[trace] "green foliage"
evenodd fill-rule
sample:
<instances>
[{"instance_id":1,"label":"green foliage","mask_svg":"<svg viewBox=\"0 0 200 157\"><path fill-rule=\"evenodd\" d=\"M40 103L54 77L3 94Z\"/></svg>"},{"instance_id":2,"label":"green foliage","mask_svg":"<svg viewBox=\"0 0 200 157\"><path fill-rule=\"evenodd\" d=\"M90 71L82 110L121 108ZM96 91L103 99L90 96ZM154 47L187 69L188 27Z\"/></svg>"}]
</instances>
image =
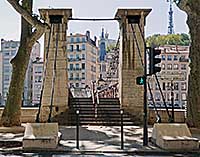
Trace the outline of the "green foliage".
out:
<instances>
[{"instance_id":1,"label":"green foliage","mask_svg":"<svg viewBox=\"0 0 200 157\"><path fill-rule=\"evenodd\" d=\"M190 38L188 34L183 33L181 34L174 34L164 35L156 34L147 38L146 40L147 46L152 47L157 47L167 45L174 45L189 46L190 44Z\"/></svg>"}]
</instances>

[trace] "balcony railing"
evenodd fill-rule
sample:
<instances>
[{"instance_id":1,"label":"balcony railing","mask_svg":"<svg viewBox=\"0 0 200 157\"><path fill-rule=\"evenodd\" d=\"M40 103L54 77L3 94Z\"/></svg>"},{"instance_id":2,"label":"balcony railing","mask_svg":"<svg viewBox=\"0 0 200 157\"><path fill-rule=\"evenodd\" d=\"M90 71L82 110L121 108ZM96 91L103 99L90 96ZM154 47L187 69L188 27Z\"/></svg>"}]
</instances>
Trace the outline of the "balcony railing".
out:
<instances>
[{"instance_id":1,"label":"balcony railing","mask_svg":"<svg viewBox=\"0 0 200 157\"><path fill-rule=\"evenodd\" d=\"M179 62L189 62L189 59L187 58L179 58Z\"/></svg>"}]
</instances>

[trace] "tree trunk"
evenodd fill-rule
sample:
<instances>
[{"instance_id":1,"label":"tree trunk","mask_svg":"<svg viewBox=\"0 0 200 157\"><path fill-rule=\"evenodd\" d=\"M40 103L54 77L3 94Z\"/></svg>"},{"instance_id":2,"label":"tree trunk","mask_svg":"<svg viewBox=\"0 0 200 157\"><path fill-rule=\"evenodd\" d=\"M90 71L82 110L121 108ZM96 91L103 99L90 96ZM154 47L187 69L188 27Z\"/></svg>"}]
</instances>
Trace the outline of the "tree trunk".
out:
<instances>
[{"instance_id":1,"label":"tree trunk","mask_svg":"<svg viewBox=\"0 0 200 157\"><path fill-rule=\"evenodd\" d=\"M191 61L190 64L190 69L191 67L189 78L188 94L187 105L187 121L189 125L195 127L200 128L200 68L199 64L200 58L200 12L200 1L198 0L180 0L178 4L179 8L187 13L188 17L187 22L188 25L190 30L191 40L191 44L189 57Z\"/></svg>"},{"instance_id":2,"label":"tree trunk","mask_svg":"<svg viewBox=\"0 0 200 157\"><path fill-rule=\"evenodd\" d=\"M191 38L191 43L190 52L189 56L191 61L190 66L191 69L189 78L188 97L188 105L187 118L188 124L195 127L200 128L200 69L199 65L200 57L200 12L200 1L198 0L199 1L192 0L194 1L190 1L190 7L192 11L192 13L188 14L188 20L187 22L190 30Z\"/></svg>"},{"instance_id":3,"label":"tree trunk","mask_svg":"<svg viewBox=\"0 0 200 157\"><path fill-rule=\"evenodd\" d=\"M5 126L17 126L21 124L20 117L21 117L21 113L22 95L24 87L24 83L26 72L28 65L31 52L33 44L35 43L31 42L30 41L30 37L32 33L32 27L22 16L21 21L22 19L20 46L16 55L12 60L11 62L12 66L12 75L9 90L5 108L2 115L2 124ZM26 10L31 14L32 12L32 0L23 0L22 3L22 7Z\"/></svg>"}]
</instances>

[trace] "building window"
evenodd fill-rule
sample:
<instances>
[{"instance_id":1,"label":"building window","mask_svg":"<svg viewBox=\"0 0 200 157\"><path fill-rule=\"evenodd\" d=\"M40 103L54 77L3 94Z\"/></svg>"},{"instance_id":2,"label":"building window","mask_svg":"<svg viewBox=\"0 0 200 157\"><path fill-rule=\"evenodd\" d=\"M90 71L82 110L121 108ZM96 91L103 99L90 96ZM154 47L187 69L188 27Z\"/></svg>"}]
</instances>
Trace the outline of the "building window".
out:
<instances>
[{"instance_id":1,"label":"building window","mask_svg":"<svg viewBox=\"0 0 200 157\"><path fill-rule=\"evenodd\" d=\"M4 72L10 72L10 66L4 66Z\"/></svg>"},{"instance_id":2,"label":"building window","mask_svg":"<svg viewBox=\"0 0 200 157\"><path fill-rule=\"evenodd\" d=\"M96 63L96 57L92 57L91 60L93 63Z\"/></svg>"},{"instance_id":3,"label":"building window","mask_svg":"<svg viewBox=\"0 0 200 157\"><path fill-rule=\"evenodd\" d=\"M72 61L74 57L71 53L70 56L69 60Z\"/></svg>"},{"instance_id":4,"label":"building window","mask_svg":"<svg viewBox=\"0 0 200 157\"><path fill-rule=\"evenodd\" d=\"M85 54L82 54L82 60L85 60Z\"/></svg>"},{"instance_id":5,"label":"building window","mask_svg":"<svg viewBox=\"0 0 200 157\"><path fill-rule=\"evenodd\" d=\"M38 84L34 85L34 87L36 90L40 90L41 89L41 85L40 84L36 85Z\"/></svg>"},{"instance_id":6,"label":"building window","mask_svg":"<svg viewBox=\"0 0 200 157\"><path fill-rule=\"evenodd\" d=\"M5 52L4 55L5 56L9 56L11 54L9 52Z\"/></svg>"},{"instance_id":7,"label":"building window","mask_svg":"<svg viewBox=\"0 0 200 157\"><path fill-rule=\"evenodd\" d=\"M165 55L162 55L161 58L163 60L165 60Z\"/></svg>"},{"instance_id":8,"label":"building window","mask_svg":"<svg viewBox=\"0 0 200 157\"><path fill-rule=\"evenodd\" d=\"M76 70L79 70L79 64L77 62L76 66Z\"/></svg>"},{"instance_id":9,"label":"building window","mask_svg":"<svg viewBox=\"0 0 200 157\"><path fill-rule=\"evenodd\" d=\"M82 79L85 80L85 73L82 73Z\"/></svg>"},{"instance_id":10,"label":"building window","mask_svg":"<svg viewBox=\"0 0 200 157\"><path fill-rule=\"evenodd\" d=\"M155 96L155 101L160 101L160 93L157 93L156 91Z\"/></svg>"},{"instance_id":11,"label":"building window","mask_svg":"<svg viewBox=\"0 0 200 157\"><path fill-rule=\"evenodd\" d=\"M18 47L17 46L17 43L11 43L11 47L14 48Z\"/></svg>"},{"instance_id":12,"label":"building window","mask_svg":"<svg viewBox=\"0 0 200 157\"><path fill-rule=\"evenodd\" d=\"M183 101L187 100L186 95L186 93L182 93L181 96Z\"/></svg>"},{"instance_id":13,"label":"building window","mask_svg":"<svg viewBox=\"0 0 200 157\"><path fill-rule=\"evenodd\" d=\"M163 82L163 88L161 89L165 90L166 89L165 86L165 82Z\"/></svg>"},{"instance_id":14,"label":"building window","mask_svg":"<svg viewBox=\"0 0 200 157\"><path fill-rule=\"evenodd\" d=\"M165 64L162 64L162 70L165 70Z\"/></svg>"},{"instance_id":15,"label":"building window","mask_svg":"<svg viewBox=\"0 0 200 157\"><path fill-rule=\"evenodd\" d=\"M82 42L85 42L86 41L84 36L83 38L82 36Z\"/></svg>"},{"instance_id":16,"label":"building window","mask_svg":"<svg viewBox=\"0 0 200 157\"><path fill-rule=\"evenodd\" d=\"M82 50L83 50L87 49L85 48L85 44L82 44Z\"/></svg>"},{"instance_id":17,"label":"building window","mask_svg":"<svg viewBox=\"0 0 200 157\"><path fill-rule=\"evenodd\" d=\"M35 73L42 73L43 69L43 67L42 66L38 66L36 67L35 68Z\"/></svg>"},{"instance_id":18,"label":"building window","mask_svg":"<svg viewBox=\"0 0 200 157\"><path fill-rule=\"evenodd\" d=\"M167 90L171 90L171 84L172 83L168 82L166 88Z\"/></svg>"},{"instance_id":19,"label":"building window","mask_svg":"<svg viewBox=\"0 0 200 157\"><path fill-rule=\"evenodd\" d=\"M148 100L151 101L152 101L151 95L148 93L147 96Z\"/></svg>"},{"instance_id":20,"label":"building window","mask_svg":"<svg viewBox=\"0 0 200 157\"><path fill-rule=\"evenodd\" d=\"M186 90L186 82L182 82L181 85L181 90Z\"/></svg>"},{"instance_id":21,"label":"building window","mask_svg":"<svg viewBox=\"0 0 200 157\"><path fill-rule=\"evenodd\" d=\"M174 64L174 68L173 66L174 70L178 70L179 67L178 64Z\"/></svg>"},{"instance_id":22,"label":"building window","mask_svg":"<svg viewBox=\"0 0 200 157\"><path fill-rule=\"evenodd\" d=\"M79 80L79 73L76 73L76 80Z\"/></svg>"},{"instance_id":23,"label":"building window","mask_svg":"<svg viewBox=\"0 0 200 157\"><path fill-rule=\"evenodd\" d=\"M42 82L42 76L35 76L35 82L37 83L38 82Z\"/></svg>"},{"instance_id":24,"label":"building window","mask_svg":"<svg viewBox=\"0 0 200 157\"><path fill-rule=\"evenodd\" d=\"M3 61L4 64L9 64L10 63L10 59L8 58L4 58Z\"/></svg>"},{"instance_id":25,"label":"building window","mask_svg":"<svg viewBox=\"0 0 200 157\"><path fill-rule=\"evenodd\" d=\"M106 72L106 65L104 64L102 65L100 65L101 72Z\"/></svg>"},{"instance_id":26,"label":"building window","mask_svg":"<svg viewBox=\"0 0 200 157\"><path fill-rule=\"evenodd\" d=\"M174 96L176 97L174 97L176 102L177 101L179 100L179 94L177 93L176 92Z\"/></svg>"},{"instance_id":27,"label":"building window","mask_svg":"<svg viewBox=\"0 0 200 157\"><path fill-rule=\"evenodd\" d=\"M174 55L174 61L177 61L178 59L177 55Z\"/></svg>"},{"instance_id":28,"label":"building window","mask_svg":"<svg viewBox=\"0 0 200 157\"><path fill-rule=\"evenodd\" d=\"M82 63L82 69L85 70L85 63Z\"/></svg>"},{"instance_id":29,"label":"building window","mask_svg":"<svg viewBox=\"0 0 200 157\"><path fill-rule=\"evenodd\" d=\"M70 45L70 52L73 52L73 45Z\"/></svg>"},{"instance_id":30,"label":"building window","mask_svg":"<svg viewBox=\"0 0 200 157\"><path fill-rule=\"evenodd\" d=\"M181 70L186 70L186 64L181 64Z\"/></svg>"},{"instance_id":31,"label":"building window","mask_svg":"<svg viewBox=\"0 0 200 157\"><path fill-rule=\"evenodd\" d=\"M79 87L79 83L76 83L75 86L78 87Z\"/></svg>"},{"instance_id":32,"label":"building window","mask_svg":"<svg viewBox=\"0 0 200 157\"><path fill-rule=\"evenodd\" d=\"M92 65L91 67L91 71L94 72L96 72L96 67Z\"/></svg>"},{"instance_id":33,"label":"building window","mask_svg":"<svg viewBox=\"0 0 200 157\"><path fill-rule=\"evenodd\" d=\"M73 80L73 73L70 73L70 76L69 80Z\"/></svg>"},{"instance_id":34,"label":"building window","mask_svg":"<svg viewBox=\"0 0 200 157\"><path fill-rule=\"evenodd\" d=\"M73 64L70 64L70 70L73 70Z\"/></svg>"},{"instance_id":35,"label":"building window","mask_svg":"<svg viewBox=\"0 0 200 157\"><path fill-rule=\"evenodd\" d=\"M76 42L80 42L80 38L78 36L76 39Z\"/></svg>"},{"instance_id":36,"label":"building window","mask_svg":"<svg viewBox=\"0 0 200 157\"><path fill-rule=\"evenodd\" d=\"M172 60L172 56L170 55L168 55L167 58L168 61L171 61Z\"/></svg>"},{"instance_id":37,"label":"building window","mask_svg":"<svg viewBox=\"0 0 200 157\"><path fill-rule=\"evenodd\" d=\"M167 93L167 101L170 101L171 99L171 94L169 93Z\"/></svg>"},{"instance_id":38,"label":"building window","mask_svg":"<svg viewBox=\"0 0 200 157\"><path fill-rule=\"evenodd\" d=\"M79 59L79 54L76 54L76 60L79 61L80 57Z\"/></svg>"},{"instance_id":39,"label":"building window","mask_svg":"<svg viewBox=\"0 0 200 157\"><path fill-rule=\"evenodd\" d=\"M72 36L70 39L71 44L72 43L74 42L74 38Z\"/></svg>"},{"instance_id":40,"label":"building window","mask_svg":"<svg viewBox=\"0 0 200 157\"><path fill-rule=\"evenodd\" d=\"M167 70L172 70L172 64L167 64Z\"/></svg>"},{"instance_id":41,"label":"building window","mask_svg":"<svg viewBox=\"0 0 200 157\"><path fill-rule=\"evenodd\" d=\"M73 83L70 83L70 88L73 88L74 87Z\"/></svg>"},{"instance_id":42,"label":"building window","mask_svg":"<svg viewBox=\"0 0 200 157\"><path fill-rule=\"evenodd\" d=\"M80 51L80 49L79 45L76 45L76 51Z\"/></svg>"},{"instance_id":43,"label":"building window","mask_svg":"<svg viewBox=\"0 0 200 157\"><path fill-rule=\"evenodd\" d=\"M174 90L179 90L179 83L177 82L175 83L174 84Z\"/></svg>"},{"instance_id":44,"label":"building window","mask_svg":"<svg viewBox=\"0 0 200 157\"><path fill-rule=\"evenodd\" d=\"M159 88L158 84L156 82L155 84L155 89L158 90Z\"/></svg>"},{"instance_id":45,"label":"building window","mask_svg":"<svg viewBox=\"0 0 200 157\"><path fill-rule=\"evenodd\" d=\"M17 51L12 50L11 53L12 56L15 56L16 52Z\"/></svg>"},{"instance_id":46,"label":"building window","mask_svg":"<svg viewBox=\"0 0 200 157\"><path fill-rule=\"evenodd\" d=\"M4 81L9 81L9 77L10 79L9 75L4 75Z\"/></svg>"}]
</instances>

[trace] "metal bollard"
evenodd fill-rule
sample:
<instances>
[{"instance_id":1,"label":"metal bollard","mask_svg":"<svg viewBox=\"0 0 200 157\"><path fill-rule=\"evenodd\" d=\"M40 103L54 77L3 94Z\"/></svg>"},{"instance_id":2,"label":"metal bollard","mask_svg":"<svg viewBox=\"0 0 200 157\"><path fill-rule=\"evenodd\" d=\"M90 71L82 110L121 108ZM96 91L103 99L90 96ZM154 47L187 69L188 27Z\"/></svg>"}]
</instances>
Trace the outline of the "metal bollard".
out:
<instances>
[{"instance_id":1,"label":"metal bollard","mask_svg":"<svg viewBox=\"0 0 200 157\"><path fill-rule=\"evenodd\" d=\"M124 139L123 126L123 113L124 113L123 109L120 110L121 120L121 148L123 151L124 147Z\"/></svg>"},{"instance_id":2,"label":"metal bollard","mask_svg":"<svg viewBox=\"0 0 200 157\"><path fill-rule=\"evenodd\" d=\"M76 110L76 125L77 123L76 128L76 148L79 149L79 122L80 124L79 119L79 110Z\"/></svg>"}]
</instances>

